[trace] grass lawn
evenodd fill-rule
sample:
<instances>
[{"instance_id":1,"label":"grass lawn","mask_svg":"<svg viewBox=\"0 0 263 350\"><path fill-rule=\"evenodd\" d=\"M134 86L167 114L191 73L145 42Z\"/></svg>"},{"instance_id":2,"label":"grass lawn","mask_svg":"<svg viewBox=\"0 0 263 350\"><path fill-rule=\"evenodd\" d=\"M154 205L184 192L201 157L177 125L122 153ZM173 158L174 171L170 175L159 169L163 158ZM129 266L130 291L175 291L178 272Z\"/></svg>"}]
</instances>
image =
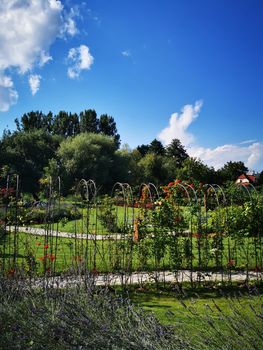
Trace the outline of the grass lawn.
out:
<instances>
[{"instance_id":1,"label":"grass lawn","mask_svg":"<svg viewBox=\"0 0 263 350\"><path fill-rule=\"evenodd\" d=\"M178 300L175 293L169 293L161 291L142 291L134 290L129 294L133 303L141 307L147 312L153 313L160 321L162 324L173 325L177 333L181 334L185 337L191 337L193 345L207 341L209 349L213 347L220 349L240 349L244 347L250 349L261 349L263 339L262 335L263 325L263 297L258 292L253 295L246 292L241 292L242 288L238 288L233 292L224 292L221 294L217 291L198 290L186 291L184 295Z\"/></svg>"},{"instance_id":2,"label":"grass lawn","mask_svg":"<svg viewBox=\"0 0 263 350\"><path fill-rule=\"evenodd\" d=\"M95 267L98 272L109 272L122 270L133 271L139 270L143 271L160 269L167 270L173 270L174 262L171 258L169 248L166 249L165 254L158 265L152 250L153 238L146 242L145 246L142 242L134 244L132 240L122 241L116 241L108 239L103 241L97 240L75 239L73 238L47 237L20 232L16 234L10 233L0 241L0 263L7 268L12 268L13 263L14 251L16 254L16 264L21 265L28 270L33 268L40 273L43 271L43 266L55 268L56 272L60 272L68 270L72 267L88 266L88 270L92 270ZM255 269L254 243L252 238L245 238L243 243L238 245L236 241L231 243L232 255L231 256L235 261L235 265L230 267L233 269L242 269L246 268L248 256L248 269ZM193 268L198 270L198 252L197 248L198 242L197 238L193 238ZM223 268L227 271L229 250L227 237L224 241ZM214 258L211 254L207 261L207 269L216 269L216 263ZM190 260L182 257L180 269L186 269L190 268ZM177 242L182 250L186 238L181 237Z\"/></svg>"}]
</instances>

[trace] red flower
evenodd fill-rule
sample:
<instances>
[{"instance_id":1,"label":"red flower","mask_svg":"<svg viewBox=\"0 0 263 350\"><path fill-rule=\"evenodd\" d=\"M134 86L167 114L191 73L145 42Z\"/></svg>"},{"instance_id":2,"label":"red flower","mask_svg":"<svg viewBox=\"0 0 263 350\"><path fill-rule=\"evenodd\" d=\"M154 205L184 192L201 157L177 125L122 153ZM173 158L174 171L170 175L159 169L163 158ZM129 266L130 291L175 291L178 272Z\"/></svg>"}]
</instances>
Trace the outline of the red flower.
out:
<instances>
[{"instance_id":1,"label":"red flower","mask_svg":"<svg viewBox=\"0 0 263 350\"><path fill-rule=\"evenodd\" d=\"M12 268L8 270L8 275L12 276L13 275L16 273L16 269Z\"/></svg>"},{"instance_id":2,"label":"red flower","mask_svg":"<svg viewBox=\"0 0 263 350\"><path fill-rule=\"evenodd\" d=\"M48 257L51 261L54 261L56 259L55 255L50 254Z\"/></svg>"},{"instance_id":3,"label":"red flower","mask_svg":"<svg viewBox=\"0 0 263 350\"><path fill-rule=\"evenodd\" d=\"M235 264L235 260L231 259L229 260L227 265L230 266L234 266Z\"/></svg>"},{"instance_id":4,"label":"red flower","mask_svg":"<svg viewBox=\"0 0 263 350\"><path fill-rule=\"evenodd\" d=\"M199 233L194 233L193 232L192 237L199 238L201 237L201 234Z\"/></svg>"},{"instance_id":5,"label":"red flower","mask_svg":"<svg viewBox=\"0 0 263 350\"><path fill-rule=\"evenodd\" d=\"M73 256L73 260L81 262L82 261L82 257L80 256Z\"/></svg>"},{"instance_id":6,"label":"red flower","mask_svg":"<svg viewBox=\"0 0 263 350\"><path fill-rule=\"evenodd\" d=\"M48 249L49 247L49 245L47 243L45 246L44 244L44 249Z\"/></svg>"}]
</instances>

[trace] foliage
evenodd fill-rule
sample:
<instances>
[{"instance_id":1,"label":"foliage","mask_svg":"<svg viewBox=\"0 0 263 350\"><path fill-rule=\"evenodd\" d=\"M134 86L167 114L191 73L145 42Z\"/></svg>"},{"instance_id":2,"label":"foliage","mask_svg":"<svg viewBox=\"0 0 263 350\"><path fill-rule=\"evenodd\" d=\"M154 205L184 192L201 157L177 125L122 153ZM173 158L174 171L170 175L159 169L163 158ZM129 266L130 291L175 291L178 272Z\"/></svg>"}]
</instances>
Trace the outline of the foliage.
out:
<instances>
[{"instance_id":1,"label":"foliage","mask_svg":"<svg viewBox=\"0 0 263 350\"><path fill-rule=\"evenodd\" d=\"M115 149L115 144L113 138L100 134L84 133L76 136L76 137L67 139L62 142L58 150L58 156L61 162L62 167L64 167L66 174L71 180L84 178L91 179L104 186L112 186L111 175L113 165L113 161Z\"/></svg>"},{"instance_id":2,"label":"foliage","mask_svg":"<svg viewBox=\"0 0 263 350\"><path fill-rule=\"evenodd\" d=\"M106 228L109 233L115 233L119 232L116 209L114 206L113 200L109 197L105 196L101 202L98 212L98 218L102 224L104 228Z\"/></svg>"},{"instance_id":3,"label":"foliage","mask_svg":"<svg viewBox=\"0 0 263 350\"><path fill-rule=\"evenodd\" d=\"M170 144L166 147L166 156L173 159L177 167L181 167L182 163L189 157L185 149L181 143L179 139L173 139Z\"/></svg>"},{"instance_id":4,"label":"foliage","mask_svg":"<svg viewBox=\"0 0 263 350\"><path fill-rule=\"evenodd\" d=\"M2 150L0 158L0 167L1 164L9 167L9 172L12 173L19 174L21 178L21 188L23 191L36 193L39 189L38 184L38 180L42 177L43 168L48 165L49 159L56 157L54 156L59 143L59 138L52 136L46 132L41 130L33 130L30 132L16 132L9 136L2 139L1 144L1 148Z\"/></svg>"},{"instance_id":5,"label":"foliage","mask_svg":"<svg viewBox=\"0 0 263 350\"><path fill-rule=\"evenodd\" d=\"M7 281L1 281L0 298L1 303L0 314L1 331L0 342L0 348L25 349L68 349L124 349L188 349L188 341L180 339L170 327L161 325L155 317L132 305L129 300L111 294L106 290L101 289L95 290L90 281L85 280L86 290L79 287L64 290L54 289L27 290L14 285Z\"/></svg>"},{"instance_id":6,"label":"foliage","mask_svg":"<svg viewBox=\"0 0 263 350\"><path fill-rule=\"evenodd\" d=\"M239 176L244 173L244 174L248 172L248 168L245 166L243 162L239 161L228 161L220 170L219 168L219 173L223 183L227 182L228 181L235 181L238 177Z\"/></svg>"}]
</instances>

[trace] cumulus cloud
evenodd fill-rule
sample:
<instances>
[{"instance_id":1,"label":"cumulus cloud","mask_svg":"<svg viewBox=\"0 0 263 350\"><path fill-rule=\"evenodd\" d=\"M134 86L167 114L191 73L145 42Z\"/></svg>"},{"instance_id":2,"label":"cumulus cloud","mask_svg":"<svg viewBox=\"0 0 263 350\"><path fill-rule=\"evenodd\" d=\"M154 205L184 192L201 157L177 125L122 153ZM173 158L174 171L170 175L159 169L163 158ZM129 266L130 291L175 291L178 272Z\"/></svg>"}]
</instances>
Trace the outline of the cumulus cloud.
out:
<instances>
[{"instance_id":1,"label":"cumulus cloud","mask_svg":"<svg viewBox=\"0 0 263 350\"><path fill-rule=\"evenodd\" d=\"M29 76L29 83L32 95L34 96L36 94L40 87L41 76L36 74L37 75L33 75L33 74Z\"/></svg>"},{"instance_id":2,"label":"cumulus cloud","mask_svg":"<svg viewBox=\"0 0 263 350\"><path fill-rule=\"evenodd\" d=\"M76 34L77 30L73 12L68 14L64 11L62 2L58 0L0 0L0 74L3 78L9 71L8 75L15 72L22 74L30 72L37 66L42 67L53 59L49 52L50 47L57 37L68 35L72 36ZM5 87L1 86L1 101L10 101L3 103L1 110L7 111L12 104L16 103L18 95L13 87Z\"/></svg>"},{"instance_id":3,"label":"cumulus cloud","mask_svg":"<svg viewBox=\"0 0 263 350\"><path fill-rule=\"evenodd\" d=\"M234 144L227 144L212 148L206 148L196 144L194 135L188 131L188 128L191 124L199 115L202 105L202 101L197 101L194 106L192 105L187 105L182 108L181 114L175 113L170 117L169 126L161 131L158 137L167 146L174 138L178 138L186 148L189 155L196 158L201 159L204 163L217 169L221 168L226 163L229 161L243 161L248 168L256 170L262 170L263 166L263 142L256 142L256 140L245 140L236 145Z\"/></svg>"},{"instance_id":4,"label":"cumulus cloud","mask_svg":"<svg viewBox=\"0 0 263 350\"><path fill-rule=\"evenodd\" d=\"M63 8L60 1L52 0L25 1L13 0L3 0L0 9L0 48L0 71L12 67L18 68L20 73L24 73L33 68L35 64L43 64L49 61L51 58L48 53L50 46L59 34L63 22L61 14Z\"/></svg>"},{"instance_id":5,"label":"cumulus cloud","mask_svg":"<svg viewBox=\"0 0 263 350\"><path fill-rule=\"evenodd\" d=\"M197 118L201 109L203 103L201 100L196 102L194 106L190 105L185 105L182 109L180 114L174 113L170 116L169 126L162 130L158 136L161 141L166 145L170 144L171 141L176 138L180 140L185 147L194 142L194 138L193 134L189 133L187 129L192 122Z\"/></svg>"},{"instance_id":6,"label":"cumulus cloud","mask_svg":"<svg viewBox=\"0 0 263 350\"><path fill-rule=\"evenodd\" d=\"M70 67L69 67L67 72L68 76L70 79L74 79L78 78L82 70L89 70L94 61L94 57L90 54L89 49L86 45L80 45L79 47L70 49L68 55L68 60L70 63Z\"/></svg>"},{"instance_id":7,"label":"cumulus cloud","mask_svg":"<svg viewBox=\"0 0 263 350\"><path fill-rule=\"evenodd\" d=\"M8 111L11 105L16 104L18 98L18 94L16 90L14 89L13 85L14 85L12 80L10 77L6 76L0 74L0 112L4 112Z\"/></svg>"},{"instance_id":8,"label":"cumulus cloud","mask_svg":"<svg viewBox=\"0 0 263 350\"><path fill-rule=\"evenodd\" d=\"M188 148L187 150L190 156L195 157L200 159L209 166L213 166L215 169L219 169L226 163L230 161L243 161L248 168L254 169L262 167L263 157L263 142L256 142L248 146L244 146L229 144L224 145L213 148L206 148L199 146L193 146Z\"/></svg>"}]
</instances>

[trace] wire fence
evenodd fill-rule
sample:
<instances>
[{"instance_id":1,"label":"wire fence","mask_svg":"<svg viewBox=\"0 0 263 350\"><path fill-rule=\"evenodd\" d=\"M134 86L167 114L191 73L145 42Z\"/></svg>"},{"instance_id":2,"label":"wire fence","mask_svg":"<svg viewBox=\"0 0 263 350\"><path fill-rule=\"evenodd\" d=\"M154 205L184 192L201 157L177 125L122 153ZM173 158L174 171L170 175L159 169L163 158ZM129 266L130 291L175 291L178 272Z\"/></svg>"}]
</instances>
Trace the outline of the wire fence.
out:
<instances>
[{"instance_id":1,"label":"wire fence","mask_svg":"<svg viewBox=\"0 0 263 350\"><path fill-rule=\"evenodd\" d=\"M158 283L173 282L205 283L218 281L224 283L232 283L240 278L247 282L251 279L262 280L262 256L263 204L262 195L252 186L239 185L227 190L216 184L195 185L176 181L158 189L153 183L144 183L135 190L127 183L116 183L109 195L102 195L93 180L82 179L75 187L74 193L66 197L62 196L60 178L48 179L43 184L40 198L34 199L31 195L20 192L18 175L10 175L2 184L0 191L0 273L5 276L19 279L24 278L40 282L45 276L45 281L59 285L65 282L72 283L78 278L90 275L98 284L113 283L118 284L154 282Z\"/></svg>"}]
</instances>

